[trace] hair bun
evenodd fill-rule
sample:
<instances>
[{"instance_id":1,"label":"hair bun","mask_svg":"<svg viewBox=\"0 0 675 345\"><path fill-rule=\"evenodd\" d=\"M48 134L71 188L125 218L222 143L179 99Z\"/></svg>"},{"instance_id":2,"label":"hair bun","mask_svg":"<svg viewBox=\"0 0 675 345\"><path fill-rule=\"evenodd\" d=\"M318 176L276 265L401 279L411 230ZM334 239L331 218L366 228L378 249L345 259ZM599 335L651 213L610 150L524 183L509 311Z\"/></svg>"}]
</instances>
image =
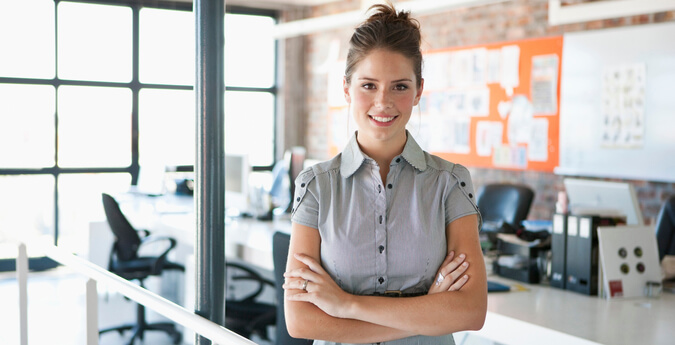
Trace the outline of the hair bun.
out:
<instances>
[{"instance_id":1,"label":"hair bun","mask_svg":"<svg viewBox=\"0 0 675 345\"><path fill-rule=\"evenodd\" d=\"M365 22L366 23L380 22L386 25L401 25L409 26L418 30L420 26L418 21L410 16L410 12L402 10L397 12L393 5L389 4L374 4L368 10L368 12L375 11Z\"/></svg>"}]
</instances>

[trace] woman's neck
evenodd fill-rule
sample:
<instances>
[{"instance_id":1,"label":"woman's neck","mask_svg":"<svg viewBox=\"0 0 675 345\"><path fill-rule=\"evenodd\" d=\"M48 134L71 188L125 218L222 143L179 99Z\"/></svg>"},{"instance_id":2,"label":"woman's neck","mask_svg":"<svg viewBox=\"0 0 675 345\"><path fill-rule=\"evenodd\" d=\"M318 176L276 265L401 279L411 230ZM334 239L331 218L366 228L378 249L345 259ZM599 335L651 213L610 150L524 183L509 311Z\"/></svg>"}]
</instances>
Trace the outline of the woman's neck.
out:
<instances>
[{"instance_id":1,"label":"woman's neck","mask_svg":"<svg viewBox=\"0 0 675 345\"><path fill-rule=\"evenodd\" d=\"M387 170L392 160L403 151L407 138L406 134L388 141L369 140L369 138L359 138L357 132L357 141L361 150L368 156L376 161L380 167L380 169L385 169Z\"/></svg>"}]
</instances>

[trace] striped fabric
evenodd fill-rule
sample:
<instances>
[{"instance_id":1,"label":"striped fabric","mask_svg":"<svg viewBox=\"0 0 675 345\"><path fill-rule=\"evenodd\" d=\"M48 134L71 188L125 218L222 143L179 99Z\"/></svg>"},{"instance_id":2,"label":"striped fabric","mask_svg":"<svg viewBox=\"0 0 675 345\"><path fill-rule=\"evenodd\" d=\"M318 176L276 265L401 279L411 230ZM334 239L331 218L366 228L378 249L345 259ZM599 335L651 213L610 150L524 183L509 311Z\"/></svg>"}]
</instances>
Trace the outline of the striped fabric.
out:
<instances>
[{"instance_id":1,"label":"striped fabric","mask_svg":"<svg viewBox=\"0 0 675 345\"><path fill-rule=\"evenodd\" d=\"M321 238L321 258L323 267L344 291L360 295L382 294L389 290L399 290L405 293L427 292L434 280L436 272L447 253L446 226L457 218L478 213L472 183L467 169L460 165L451 163L423 151L408 132L408 139L402 153L392 160L386 182L381 181L379 166L359 149L355 134L343 152L331 160L314 165L301 173L296 180L296 192L291 221L319 230ZM452 335L440 337L413 337L392 342L386 344L453 344ZM333 344L316 340L315 344Z\"/></svg>"}]
</instances>

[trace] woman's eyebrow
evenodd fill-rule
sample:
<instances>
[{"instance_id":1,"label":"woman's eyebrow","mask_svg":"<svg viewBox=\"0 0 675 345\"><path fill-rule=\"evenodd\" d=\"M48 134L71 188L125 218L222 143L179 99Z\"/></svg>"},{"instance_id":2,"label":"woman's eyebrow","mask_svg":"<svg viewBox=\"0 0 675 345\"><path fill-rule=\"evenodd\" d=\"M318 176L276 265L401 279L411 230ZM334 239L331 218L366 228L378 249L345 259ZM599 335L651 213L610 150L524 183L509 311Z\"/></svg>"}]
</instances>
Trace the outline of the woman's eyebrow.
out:
<instances>
[{"instance_id":1,"label":"woman's eyebrow","mask_svg":"<svg viewBox=\"0 0 675 345\"><path fill-rule=\"evenodd\" d=\"M408 82L412 82L412 80L408 78L401 78L403 79L399 79L391 81L390 83ZM357 79L361 80L372 81L379 81L379 80L375 78L365 77L360 77Z\"/></svg>"}]
</instances>

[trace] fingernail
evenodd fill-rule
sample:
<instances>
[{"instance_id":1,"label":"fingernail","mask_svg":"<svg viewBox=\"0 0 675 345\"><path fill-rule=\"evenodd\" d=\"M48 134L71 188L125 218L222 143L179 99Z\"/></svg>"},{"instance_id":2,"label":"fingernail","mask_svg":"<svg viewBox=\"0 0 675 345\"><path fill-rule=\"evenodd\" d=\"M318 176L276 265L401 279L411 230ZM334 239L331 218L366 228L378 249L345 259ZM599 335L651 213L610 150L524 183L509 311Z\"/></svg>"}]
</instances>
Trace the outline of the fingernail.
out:
<instances>
[{"instance_id":1,"label":"fingernail","mask_svg":"<svg viewBox=\"0 0 675 345\"><path fill-rule=\"evenodd\" d=\"M463 268L464 267L468 266L468 264L469 263L465 262L463 263L462 264Z\"/></svg>"},{"instance_id":2,"label":"fingernail","mask_svg":"<svg viewBox=\"0 0 675 345\"><path fill-rule=\"evenodd\" d=\"M449 252L448 256L452 257L452 255L453 257L455 253L453 252L455 251L450 251L452 252Z\"/></svg>"},{"instance_id":3,"label":"fingernail","mask_svg":"<svg viewBox=\"0 0 675 345\"><path fill-rule=\"evenodd\" d=\"M458 256L462 259L463 259L467 256L465 254L461 254Z\"/></svg>"}]
</instances>

